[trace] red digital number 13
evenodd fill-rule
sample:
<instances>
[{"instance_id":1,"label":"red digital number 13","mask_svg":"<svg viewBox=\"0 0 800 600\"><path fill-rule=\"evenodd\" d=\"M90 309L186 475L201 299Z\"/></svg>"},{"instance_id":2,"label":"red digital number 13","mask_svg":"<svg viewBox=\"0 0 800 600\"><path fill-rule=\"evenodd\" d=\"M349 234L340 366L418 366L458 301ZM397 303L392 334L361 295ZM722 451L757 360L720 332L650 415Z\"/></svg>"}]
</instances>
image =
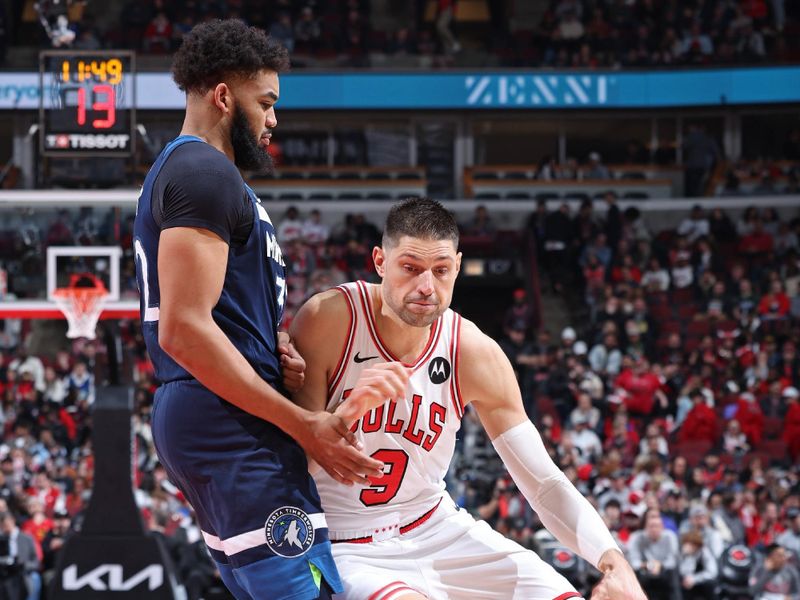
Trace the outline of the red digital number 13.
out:
<instances>
[{"instance_id":1,"label":"red digital number 13","mask_svg":"<svg viewBox=\"0 0 800 600\"><path fill-rule=\"evenodd\" d=\"M92 125L94 128L101 129L111 128L115 123L116 119L115 110L115 92L112 86L103 84L94 86L92 90L94 96L105 95L103 100L94 101L92 105L92 110L97 111L106 111L106 118L93 120ZM78 92L77 121L78 125L85 125L86 121L86 88L80 87Z\"/></svg>"},{"instance_id":2,"label":"red digital number 13","mask_svg":"<svg viewBox=\"0 0 800 600\"><path fill-rule=\"evenodd\" d=\"M409 457L404 450L380 449L373 453L371 457L384 463L389 468L380 479L369 477L372 487L361 490L360 499L365 506L370 506L386 504L394 498L398 492L405 475Z\"/></svg>"}]
</instances>

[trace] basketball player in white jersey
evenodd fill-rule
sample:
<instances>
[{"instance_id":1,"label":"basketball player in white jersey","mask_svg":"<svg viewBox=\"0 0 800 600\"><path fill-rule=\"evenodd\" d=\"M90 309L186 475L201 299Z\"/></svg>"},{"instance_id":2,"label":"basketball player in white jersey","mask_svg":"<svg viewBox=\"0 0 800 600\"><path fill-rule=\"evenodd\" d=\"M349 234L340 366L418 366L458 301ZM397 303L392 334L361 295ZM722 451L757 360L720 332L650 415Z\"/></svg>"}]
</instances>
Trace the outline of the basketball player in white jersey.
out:
<instances>
[{"instance_id":1,"label":"basketball player in white jersey","mask_svg":"<svg viewBox=\"0 0 800 600\"><path fill-rule=\"evenodd\" d=\"M512 367L497 344L471 323L448 308L460 266L457 226L451 214L438 202L418 197L397 204L389 212L381 246L373 249L373 260L382 284L350 283L310 298L294 319L290 334L306 362L305 385L294 399L309 409L334 411L350 423L368 455L385 463L383 478L370 477L370 487L344 486L320 469L314 474L327 520L333 552L346 592L336 597L350 600L489 599L562 600L581 597L567 580L537 556L458 509L445 491L444 481L465 407L471 403L511 475L548 529L562 542L598 568L604 575L592 595L592 599L645 600L635 576L597 512L552 462L539 435L525 413Z\"/></svg>"}]
</instances>

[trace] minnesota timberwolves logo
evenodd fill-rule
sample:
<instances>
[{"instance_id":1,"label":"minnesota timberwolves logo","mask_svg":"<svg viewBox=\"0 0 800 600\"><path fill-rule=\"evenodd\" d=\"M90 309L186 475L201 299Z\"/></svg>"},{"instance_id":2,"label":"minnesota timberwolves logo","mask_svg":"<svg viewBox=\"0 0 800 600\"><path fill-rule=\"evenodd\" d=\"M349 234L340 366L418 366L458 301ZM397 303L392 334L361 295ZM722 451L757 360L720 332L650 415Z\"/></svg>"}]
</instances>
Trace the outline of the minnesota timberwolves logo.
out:
<instances>
[{"instance_id":1,"label":"minnesota timberwolves logo","mask_svg":"<svg viewBox=\"0 0 800 600\"><path fill-rule=\"evenodd\" d=\"M435 357L430 363L428 369L428 374L432 383L437 384L442 384L450 377L451 367L447 359L440 357Z\"/></svg>"},{"instance_id":2,"label":"minnesota timberwolves logo","mask_svg":"<svg viewBox=\"0 0 800 600\"><path fill-rule=\"evenodd\" d=\"M309 550L314 540L314 528L307 514L303 511L293 507L285 506L274 511L267 520L265 526L266 541L272 551L281 556L290 558L300 556Z\"/></svg>"}]
</instances>

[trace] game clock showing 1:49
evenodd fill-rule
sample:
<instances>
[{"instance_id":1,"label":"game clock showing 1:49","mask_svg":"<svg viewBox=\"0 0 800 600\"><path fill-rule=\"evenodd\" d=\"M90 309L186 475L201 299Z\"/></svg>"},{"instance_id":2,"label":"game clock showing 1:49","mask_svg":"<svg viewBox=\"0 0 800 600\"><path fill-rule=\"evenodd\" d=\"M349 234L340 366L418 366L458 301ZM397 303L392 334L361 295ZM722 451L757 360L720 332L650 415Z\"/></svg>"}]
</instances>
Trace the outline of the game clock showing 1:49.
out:
<instances>
[{"instance_id":1,"label":"game clock showing 1:49","mask_svg":"<svg viewBox=\"0 0 800 600\"><path fill-rule=\"evenodd\" d=\"M46 51L40 53L40 146L44 156L130 156L134 150L135 112L135 60L133 52L121 51Z\"/></svg>"}]
</instances>

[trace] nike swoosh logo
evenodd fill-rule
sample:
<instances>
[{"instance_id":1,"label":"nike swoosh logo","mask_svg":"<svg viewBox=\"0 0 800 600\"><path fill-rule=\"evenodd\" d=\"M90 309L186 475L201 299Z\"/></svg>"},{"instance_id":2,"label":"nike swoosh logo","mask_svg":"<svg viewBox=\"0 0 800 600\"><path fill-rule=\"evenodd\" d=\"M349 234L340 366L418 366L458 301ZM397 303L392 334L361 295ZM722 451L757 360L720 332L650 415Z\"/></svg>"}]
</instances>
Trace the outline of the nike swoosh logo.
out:
<instances>
[{"instance_id":1,"label":"nike swoosh logo","mask_svg":"<svg viewBox=\"0 0 800 600\"><path fill-rule=\"evenodd\" d=\"M373 359L377 359L379 357L377 356L359 357L359 352L354 357L354 362L357 363L362 363Z\"/></svg>"}]
</instances>

